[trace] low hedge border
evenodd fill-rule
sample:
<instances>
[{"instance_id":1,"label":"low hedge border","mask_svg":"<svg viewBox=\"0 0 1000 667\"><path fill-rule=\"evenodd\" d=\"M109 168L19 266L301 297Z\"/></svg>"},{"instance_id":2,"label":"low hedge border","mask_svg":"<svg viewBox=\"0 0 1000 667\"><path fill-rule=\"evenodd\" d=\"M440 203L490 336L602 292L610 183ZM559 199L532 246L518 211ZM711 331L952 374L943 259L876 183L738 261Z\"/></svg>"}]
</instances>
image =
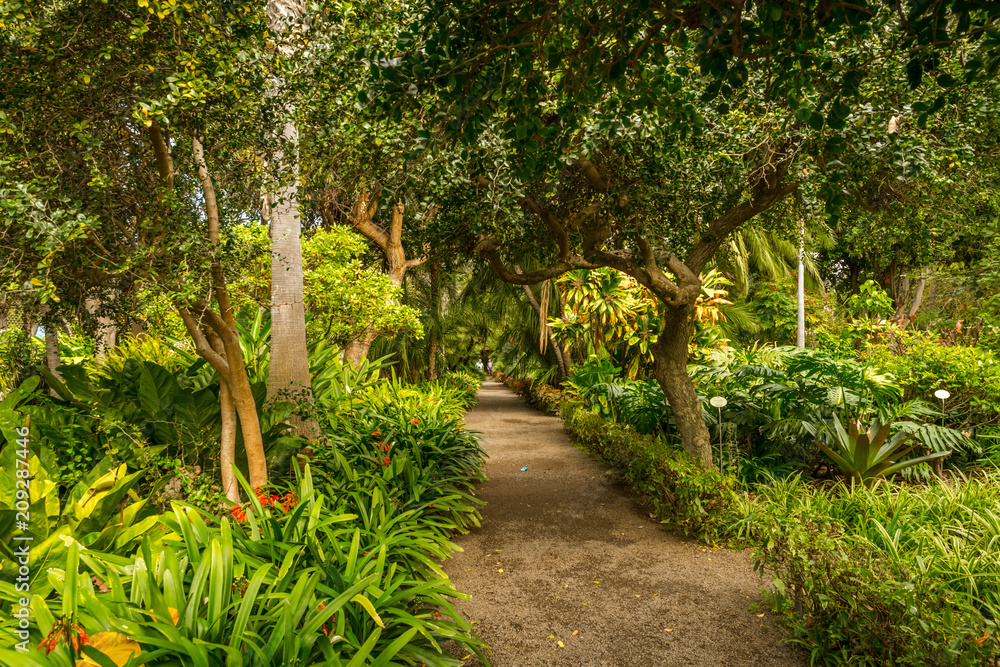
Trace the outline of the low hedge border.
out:
<instances>
[{"instance_id":1,"label":"low hedge border","mask_svg":"<svg viewBox=\"0 0 1000 667\"><path fill-rule=\"evenodd\" d=\"M725 532L736 520L736 479L730 475L703 468L688 455L652 436L641 434L631 427L606 420L551 386L527 380L502 376L501 381L535 407L561 417L566 429L583 449L611 468L612 472L639 496L661 522L710 543L718 543L726 538Z\"/></svg>"}]
</instances>

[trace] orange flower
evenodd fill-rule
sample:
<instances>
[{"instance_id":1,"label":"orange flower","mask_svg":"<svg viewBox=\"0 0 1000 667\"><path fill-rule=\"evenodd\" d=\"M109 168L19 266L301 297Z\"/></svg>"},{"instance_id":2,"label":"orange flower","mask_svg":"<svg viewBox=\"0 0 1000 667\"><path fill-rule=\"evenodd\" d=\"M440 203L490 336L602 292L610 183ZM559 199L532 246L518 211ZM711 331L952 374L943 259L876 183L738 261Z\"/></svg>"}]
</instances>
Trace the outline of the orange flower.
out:
<instances>
[{"instance_id":1,"label":"orange flower","mask_svg":"<svg viewBox=\"0 0 1000 667\"><path fill-rule=\"evenodd\" d=\"M416 425L420 424L419 419L415 418L411 420L411 424Z\"/></svg>"},{"instance_id":2,"label":"orange flower","mask_svg":"<svg viewBox=\"0 0 1000 667\"><path fill-rule=\"evenodd\" d=\"M179 613L177 609L173 607L168 607L168 611L173 625L177 626L179 619ZM159 620L151 609L149 612L154 622L159 622Z\"/></svg>"},{"instance_id":3,"label":"orange flower","mask_svg":"<svg viewBox=\"0 0 1000 667\"><path fill-rule=\"evenodd\" d=\"M326 622L323 623L321 630L323 634L329 636L330 632L328 625L330 623L335 625L337 617L335 613L331 618L328 623ZM322 611L327 605L320 603L317 610Z\"/></svg>"},{"instance_id":4,"label":"orange flower","mask_svg":"<svg viewBox=\"0 0 1000 667\"><path fill-rule=\"evenodd\" d=\"M67 618L62 618L54 623L52 629L39 645L38 650L40 651L44 649L46 655L57 648L63 640L72 644L75 650L78 651L80 646L88 644L90 639L80 625L70 622Z\"/></svg>"}]
</instances>

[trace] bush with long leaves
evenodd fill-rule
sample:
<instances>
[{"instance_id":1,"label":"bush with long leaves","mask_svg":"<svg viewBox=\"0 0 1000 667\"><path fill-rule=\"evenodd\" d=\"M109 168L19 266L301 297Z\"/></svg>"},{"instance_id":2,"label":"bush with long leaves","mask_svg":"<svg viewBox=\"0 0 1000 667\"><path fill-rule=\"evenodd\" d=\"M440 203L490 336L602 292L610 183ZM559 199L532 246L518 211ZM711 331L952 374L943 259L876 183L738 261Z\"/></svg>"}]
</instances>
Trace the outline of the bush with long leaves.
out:
<instances>
[{"instance_id":1,"label":"bush with long leaves","mask_svg":"<svg viewBox=\"0 0 1000 667\"><path fill-rule=\"evenodd\" d=\"M117 634L119 647L135 645L135 664L204 667L258 667L286 665L375 666L414 664L442 667L462 664L442 650L442 642L454 640L487 661L469 623L456 613L450 599L465 597L453 588L434 560L446 556L452 547L416 510L404 513L389 511L377 494L370 494L367 517L345 511L352 500L318 492L307 467L294 487L282 495L243 486L252 500L235 517L219 521L189 505L177 504L162 519L164 535L144 540L137 559L124 559L92 550L74 541L68 550L65 568L49 570L49 579L61 582L62 596L32 599L42 645L54 651L47 655L0 651L4 665L68 666L87 656L98 664L119 664L95 652L89 638ZM0 629L6 645L12 645L12 624L6 621ZM82 646L65 640L67 627L80 634ZM12 591L2 590L4 601L9 603Z\"/></svg>"}]
</instances>

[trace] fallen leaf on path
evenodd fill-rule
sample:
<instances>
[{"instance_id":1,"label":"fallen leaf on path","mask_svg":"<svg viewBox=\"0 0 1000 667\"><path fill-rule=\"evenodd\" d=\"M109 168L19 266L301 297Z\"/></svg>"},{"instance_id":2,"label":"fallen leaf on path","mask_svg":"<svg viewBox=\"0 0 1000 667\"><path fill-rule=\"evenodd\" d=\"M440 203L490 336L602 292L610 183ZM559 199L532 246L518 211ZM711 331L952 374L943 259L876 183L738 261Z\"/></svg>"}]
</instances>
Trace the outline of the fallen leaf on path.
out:
<instances>
[{"instance_id":1,"label":"fallen leaf on path","mask_svg":"<svg viewBox=\"0 0 1000 667\"><path fill-rule=\"evenodd\" d=\"M759 617L764 617L765 614L763 613L756 615Z\"/></svg>"},{"instance_id":2,"label":"fallen leaf on path","mask_svg":"<svg viewBox=\"0 0 1000 667\"><path fill-rule=\"evenodd\" d=\"M665 631L668 632L672 632L672 629L668 628L665 628Z\"/></svg>"},{"instance_id":3,"label":"fallen leaf on path","mask_svg":"<svg viewBox=\"0 0 1000 667\"><path fill-rule=\"evenodd\" d=\"M596 581L593 581L594 584L600 584L600 581L594 580Z\"/></svg>"},{"instance_id":4,"label":"fallen leaf on path","mask_svg":"<svg viewBox=\"0 0 1000 667\"><path fill-rule=\"evenodd\" d=\"M498 573L502 573L505 571L502 568L497 570Z\"/></svg>"},{"instance_id":5,"label":"fallen leaf on path","mask_svg":"<svg viewBox=\"0 0 1000 667\"><path fill-rule=\"evenodd\" d=\"M579 630L574 630L572 634L573 636L577 636L579 632Z\"/></svg>"},{"instance_id":6,"label":"fallen leaf on path","mask_svg":"<svg viewBox=\"0 0 1000 667\"><path fill-rule=\"evenodd\" d=\"M550 635L545 638L547 639L553 639L555 638L554 635Z\"/></svg>"},{"instance_id":7,"label":"fallen leaf on path","mask_svg":"<svg viewBox=\"0 0 1000 667\"><path fill-rule=\"evenodd\" d=\"M565 646L563 642L562 641L558 641L557 643L560 648L564 648Z\"/></svg>"}]
</instances>

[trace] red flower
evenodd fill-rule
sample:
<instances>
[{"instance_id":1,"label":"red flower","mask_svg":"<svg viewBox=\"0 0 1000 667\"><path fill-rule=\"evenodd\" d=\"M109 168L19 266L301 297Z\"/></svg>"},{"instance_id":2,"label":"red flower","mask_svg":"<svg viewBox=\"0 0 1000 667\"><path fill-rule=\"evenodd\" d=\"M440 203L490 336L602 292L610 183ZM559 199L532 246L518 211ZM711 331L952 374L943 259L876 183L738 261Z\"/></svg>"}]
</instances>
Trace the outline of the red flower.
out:
<instances>
[{"instance_id":1,"label":"red flower","mask_svg":"<svg viewBox=\"0 0 1000 667\"><path fill-rule=\"evenodd\" d=\"M384 452L388 452L391 446L389 443L387 443L383 446L382 451Z\"/></svg>"},{"instance_id":2,"label":"red flower","mask_svg":"<svg viewBox=\"0 0 1000 667\"><path fill-rule=\"evenodd\" d=\"M419 419L415 418L411 420L411 424L416 425L420 424Z\"/></svg>"},{"instance_id":3,"label":"red flower","mask_svg":"<svg viewBox=\"0 0 1000 667\"><path fill-rule=\"evenodd\" d=\"M83 628L79 625L72 623L65 617L55 622L51 631L42 641L38 647L39 652L44 648L46 655L57 648L60 642L63 638L73 645L75 651L79 651L80 647L88 644L90 640Z\"/></svg>"},{"instance_id":4,"label":"red flower","mask_svg":"<svg viewBox=\"0 0 1000 667\"><path fill-rule=\"evenodd\" d=\"M246 510L241 506L234 506L231 512L235 520L239 522L242 522L246 520Z\"/></svg>"},{"instance_id":5,"label":"red flower","mask_svg":"<svg viewBox=\"0 0 1000 667\"><path fill-rule=\"evenodd\" d=\"M387 467L390 463L390 458L388 457L384 457L383 460L384 465Z\"/></svg>"},{"instance_id":6,"label":"red flower","mask_svg":"<svg viewBox=\"0 0 1000 667\"><path fill-rule=\"evenodd\" d=\"M378 436L382 435L380 431L380 430L377 429L376 431L372 433L372 436Z\"/></svg>"}]
</instances>

